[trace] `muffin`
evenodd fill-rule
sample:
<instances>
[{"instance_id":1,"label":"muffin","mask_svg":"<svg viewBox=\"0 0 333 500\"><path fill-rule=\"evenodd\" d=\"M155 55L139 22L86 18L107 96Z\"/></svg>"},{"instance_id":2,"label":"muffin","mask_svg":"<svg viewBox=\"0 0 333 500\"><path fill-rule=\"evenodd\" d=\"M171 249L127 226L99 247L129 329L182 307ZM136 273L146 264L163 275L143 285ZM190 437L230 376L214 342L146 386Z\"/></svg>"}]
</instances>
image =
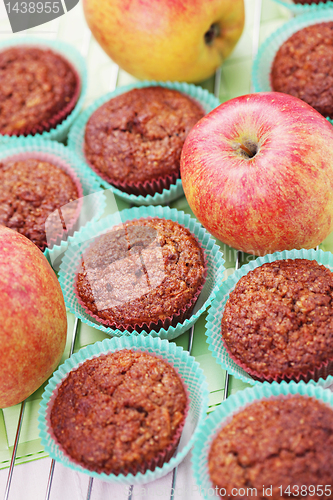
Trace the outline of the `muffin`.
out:
<instances>
[{"instance_id":1,"label":"muffin","mask_svg":"<svg viewBox=\"0 0 333 500\"><path fill-rule=\"evenodd\" d=\"M180 92L162 87L147 87L138 89L134 89L111 99L96 110L89 119L85 128L84 151L87 162L96 173L105 180L116 187L128 193L138 195L155 194L175 183L180 174L180 157L182 146L187 135L196 122L200 120L205 114L203 108L193 99Z\"/></svg>"},{"instance_id":2,"label":"muffin","mask_svg":"<svg viewBox=\"0 0 333 500\"><path fill-rule=\"evenodd\" d=\"M73 109L79 97L80 85L78 75L69 62L59 54L47 49L29 46L14 46L0 52L0 134L17 135L24 135L42 133L53 128L67 117Z\"/></svg>"},{"instance_id":3,"label":"muffin","mask_svg":"<svg viewBox=\"0 0 333 500\"><path fill-rule=\"evenodd\" d=\"M171 458L178 444L184 423L188 405L186 392L179 376L169 363L153 355L140 351L123 349L116 352L98 356L83 363L76 369L71 371L58 389L50 414L50 424L55 437L66 453L75 461L89 470L109 474L133 474L147 470L153 470Z\"/></svg>"},{"instance_id":4,"label":"muffin","mask_svg":"<svg viewBox=\"0 0 333 500\"><path fill-rule=\"evenodd\" d=\"M32 241L43 252L47 246L46 227L48 238L54 240L74 224L78 209L78 203L70 203L82 196L81 187L78 180L70 175L58 166L47 161L36 158L29 157L22 159L4 160L0 162L0 223L22 234ZM61 209L60 213L57 209Z\"/></svg>"},{"instance_id":5,"label":"muffin","mask_svg":"<svg viewBox=\"0 0 333 500\"><path fill-rule=\"evenodd\" d=\"M234 361L253 377L260 380L306 380L327 377L331 369L333 354L333 275L329 269L313 260L301 259L286 259L267 263L251 271L240 279L231 293L226 303L221 322L222 337L227 350Z\"/></svg>"},{"instance_id":6,"label":"muffin","mask_svg":"<svg viewBox=\"0 0 333 500\"><path fill-rule=\"evenodd\" d=\"M310 25L298 31L288 38L281 46L277 52L274 59L271 70L271 83L274 91L290 94L301 99L309 104L325 117L333 118L333 21Z\"/></svg>"},{"instance_id":7,"label":"muffin","mask_svg":"<svg viewBox=\"0 0 333 500\"><path fill-rule=\"evenodd\" d=\"M108 231L93 242L84 253L79 268L76 280L76 291L80 304L85 308L86 312L102 323L120 330L137 331L164 328L175 325L189 316L204 284L206 271L204 254L198 242L188 229L173 221L155 217L129 221Z\"/></svg>"},{"instance_id":8,"label":"muffin","mask_svg":"<svg viewBox=\"0 0 333 500\"><path fill-rule=\"evenodd\" d=\"M236 499L255 497L261 499L268 498L275 500L297 496L304 498L320 498L320 487L326 498L332 498L332 475L333 459L332 455L333 435L333 412L331 408L319 400L307 396L293 395L288 397L272 398L253 402L235 414L222 428L211 444L208 459L209 476L222 497L232 497Z\"/></svg>"}]
</instances>

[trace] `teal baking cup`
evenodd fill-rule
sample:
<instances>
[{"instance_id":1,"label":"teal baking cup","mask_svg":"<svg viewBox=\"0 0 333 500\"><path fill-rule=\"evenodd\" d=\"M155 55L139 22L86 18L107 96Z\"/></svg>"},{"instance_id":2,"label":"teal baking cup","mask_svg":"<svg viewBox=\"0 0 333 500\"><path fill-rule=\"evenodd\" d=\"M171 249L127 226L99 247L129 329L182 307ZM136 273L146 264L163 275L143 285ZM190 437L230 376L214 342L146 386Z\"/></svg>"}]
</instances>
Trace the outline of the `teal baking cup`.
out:
<instances>
[{"instance_id":1,"label":"teal baking cup","mask_svg":"<svg viewBox=\"0 0 333 500\"><path fill-rule=\"evenodd\" d=\"M63 253L68 243L79 229L83 227L88 227L100 219L105 209L106 203L105 197L100 187L95 178L70 149L55 141L45 140L41 138L20 137L20 138L13 137L8 139L6 143L2 145L0 152L0 161L20 159L33 158L49 161L63 169L75 180L81 197L79 202L71 202L76 205L74 210L78 210L74 227L67 226L68 231L63 231L62 221L57 217L58 223L56 226L60 228L59 234L55 237L49 232L46 225L47 240L50 246L44 250L44 254L52 265L57 268L57 260Z\"/></svg>"},{"instance_id":2,"label":"teal baking cup","mask_svg":"<svg viewBox=\"0 0 333 500\"><path fill-rule=\"evenodd\" d=\"M221 103L215 96L199 86L187 83L146 81L137 82L126 86L117 88L114 92L109 93L99 98L83 112L74 124L70 131L68 141L69 147L73 149L83 162L89 166L85 158L84 151L84 135L86 125L91 115L102 105L111 99L135 88L142 88L152 86L162 86L166 88L179 91L189 96L198 102L207 114ZM168 189L165 188L162 193L149 194L145 196L141 195L128 194L112 185L94 172L100 183L100 185L107 189L111 189L113 193L130 204L135 205L162 205L167 204L183 195L183 191L181 179L177 179L174 185L172 183Z\"/></svg>"},{"instance_id":3,"label":"teal baking cup","mask_svg":"<svg viewBox=\"0 0 333 500\"><path fill-rule=\"evenodd\" d=\"M0 43L0 51L16 46L28 46L49 49L56 53L58 53L62 56L72 65L78 76L80 81L80 91L78 100L70 113L59 123L55 127L41 133L37 133L33 135L27 135L27 137L40 137L44 139L54 140L62 142L66 139L69 129L81 111L87 92L87 70L85 61L79 52L75 47L65 42L58 40L49 40L31 36L19 37L11 38ZM11 136L0 134L0 143L6 142Z\"/></svg>"},{"instance_id":4,"label":"teal baking cup","mask_svg":"<svg viewBox=\"0 0 333 500\"><path fill-rule=\"evenodd\" d=\"M252 68L252 83L255 92L262 92L273 91L271 83L271 68L277 52L282 44L292 35L296 32L308 26L333 20L333 8L321 8L316 8L302 15L295 17L284 24L274 32L262 43L254 60ZM328 121L333 122L330 118L327 118Z\"/></svg>"},{"instance_id":5,"label":"teal baking cup","mask_svg":"<svg viewBox=\"0 0 333 500\"><path fill-rule=\"evenodd\" d=\"M288 9L295 15L300 15L309 12L313 13L320 9L331 8L333 7L333 2L331 1L314 3L304 4L298 4L293 2L293 0L273 0L277 3L283 6Z\"/></svg>"},{"instance_id":6,"label":"teal baking cup","mask_svg":"<svg viewBox=\"0 0 333 500\"><path fill-rule=\"evenodd\" d=\"M72 356L61 365L53 375L45 389L41 402L38 419L41 442L46 452L54 459L73 470L86 473L91 476L105 481L131 485L141 484L155 480L167 474L183 460L192 447L203 424L208 406L208 387L203 372L198 364L192 356L174 343L159 338L141 336L108 339L88 346ZM156 467L154 471L148 470L144 473L140 472L135 474L119 475L92 472L77 464L65 454L52 436L49 424L49 415L52 403L58 387L70 371L76 368L88 359L94 358L100 355L117 351L122 349L128 349L150 353L159 357L171 364L178 373L185 386L189 400L189 406L185 423L177 450L173 457L160 467Z\"/></svg>"},{"instance_id":7,"label":"teal baking cup","mask_svg":"<svg viewBox=\"0 0 333 500\"><path fill-rule=\"evenodd\" d=\"M332 392L315 384L307 384L303 382L298 383L292 382L289 383L283 382L279 384L275 382L271 384L266 382L251 388L247 388L231 396L226 400L213 412L209 415L201 429L196 440L192 454L192 469L196 483L203 498L207 500L215 496L215 488L209 477L208 462L209 451L213 440L225 423L227 423L235 413L237 413L253 402L265 399L274 398L286 398L292 395L299 395L314 398L333 408L333 396Z\"/></svg>"},{"instance_id":8,"label":"teal baking cup","mask_svg":"<svg viewBox=\"0 0 333 500\"><path fill-rule=\"evenodd\" d=\"M223 342L221 332L221 322L225 305L228 299L230 294L234 289L239 279L250 271L266 263L278 260L293 259L303 259L314 260L333 271L333 254L330 252L325 252L321 250L303 250L295 250L279 252L260 257L243 266L232 274L222 285L210 307L206 322L206 340L209 346L209 350L212 351L213 356L222 367L225 370L230 374L243 381L250 384L259 384L263 383L256 380L231 358ZM333 377L329 374L326 379L328 384L333 381ZM321 377L317 383L322 385L327 383Z\"/></svg>"},{"instance_id":9,"label":"teal baking cup","mask_svg":"<svg viewBox=\"0 0 333 500\"><path fill-rule=\"evenodd\" d=\"M112 227L130 220L151 217L157 217L177 222L189 230L197 239L205 255L207 272L204 286L195 304L190 317L176 325L149 331L149 335L170 340L177 337L189 329L198 319L210 304L218 291L223 280L224 270L224 262L221 252L207 231L194 219L183 212L167 207L151 207L133 207L104 218L93 226L78 232L70 243L60 266L59 279L64 296L66 305L74 315L87 324L112 336L120 336L137 335L141 332L113 329L104 325L93 318L80 304L77 298L75 287L76 274L82 255L93 239L106 232Z\"/></svg>"}]
</instances>

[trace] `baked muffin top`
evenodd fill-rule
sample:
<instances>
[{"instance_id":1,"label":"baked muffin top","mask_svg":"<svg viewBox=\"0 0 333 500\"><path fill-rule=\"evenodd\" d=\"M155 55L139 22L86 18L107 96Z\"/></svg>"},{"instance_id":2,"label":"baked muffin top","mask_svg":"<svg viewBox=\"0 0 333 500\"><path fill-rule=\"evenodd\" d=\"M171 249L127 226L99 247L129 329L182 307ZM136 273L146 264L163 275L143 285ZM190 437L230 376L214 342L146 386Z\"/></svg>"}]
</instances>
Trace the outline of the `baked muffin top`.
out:
<instances>
[{"instance_id":1,"label":"baked muffin top","mask_svg":"<svg viewBox=\"0 0 333 500\"><path fill-rule=\"evenodd\" d=\"M143 323L157 323L175 315L183 308L187 308L197 296L198 290L204 282L205 270L204 255L197 241L190 231L174 221L157 218L148 218L130 221L112 229L94 241L84 253L76 284L78 296L91 312L110 324L138 326Z\"/></svg>"},{"instance_id":2,"label":"baked muffin top","mask_svg":"<svg viewBox=\"0 0 333 500\"><path fill-rule=\"evenodd\" d=\"M227 346L236 359L245 364L248 368L266 376L289 376L305 372L319 366L326 360L333 357L333 275L329 269L313 260L301 259L287 259L265 264L251 271L240 279L231 293L225 307L222 320L222 336Z\"/></svg>"},{"instance_id":3,"label":"baked muffin top","mask_svg":"<svg viewBox=\"0 0 333 500\"><path fill-rule=\"evenodd\" d=\"M75 183L71 177L61 168L46 161L33 158L28 158L23 160L12 160L0 162L0 223L26 236L43 251L47 247L45 224L47 219L47 228L48 236L54 235L55 238L65 227L59 227L59 213L52 215L56 209L61 208L63 221L73 223L78 204L71 202L77 199L79 194Z\"/></svg>"},{"instance_id":4,"label":"baked muffin top","mask_svg":"<svg viewBox=\"0 0 333 500\"><path fill-rule=\"evenodd\" d=\"M333 22L330 21L311 25L300 30L295 33L283 43L277 52L272 65L271 75L271 79L273 90L290 94L301 99L309 104L325 117L333 118Z\"/></svg>"},{"instance_id":5,"label":"baked muffin top","mask_svg":"<svg viewBox=\"0 0 333 500\"><path fill-rule=\"evenodd\" d=\"M94 112L86 125L84 151L88 161L108 182L135 183L149 181L174 174L179 174L181 150L186 136L197 121L204 116L204 112L200 105L190 98L180 92L161 87L148 87L132 90L109 100Z\"/></svg>"},{"instance_id":6,"label":"baked muffin top","mask_svg":"<svg viewBox=\"0 0 333 500\"><path fill-rule=\"evenodd\" d=\"M181 379L169 363L148 353L125 349L105 355L86 361L76 369L70 372L67 378L61 383L51 411L51 427L58 441L69 455L85 467L95 471L115 474L133 472L142 465L144 469L152 465L152 460L160 453L165 454L169 447L176 446L175 437L184 421L187 404L187 397Z\"/></svg>"},{"instance_id":7,"label":"baked muffin top","mask_svg":"<svg viewBox=\"0 0 333 500\"><path fill-rule=\"evenodd\" d=\"M278 399L272 398L251 403L232 417L231 421L224 426L212 443L209 454L209 471L212 482L220 488L225 488L228 496L238 499L254 497L260 499L268 498L274 500L296 496L304 498L321 498L316 485L328 485L332 485L333 456L331 451L333 443L333 410L317 399L296 395ZM325 498L332 498L332 489L330 494L326 491ZM241 494L244 489L250 492L248 496ZM263 494L263 484L267 490L267 494ZM246 488L257 488L251 491Z\"/></svg>"},{"instance_id":8,"label":"baked muffin top","mask_svg":"<svg viewBox=\"0 0 333 500\"><path fill-rule=\"evenodd\" d=\"M16 135L40 132L51 129L50 122L61 116L61 121L65 118L64 112L71 103L78 90L78 79L71 66L62 56L46 49L22 46L9 48L0 52L0 134ZM68 114L72 109L68 109Z\"/></svg>"}]
</instances>

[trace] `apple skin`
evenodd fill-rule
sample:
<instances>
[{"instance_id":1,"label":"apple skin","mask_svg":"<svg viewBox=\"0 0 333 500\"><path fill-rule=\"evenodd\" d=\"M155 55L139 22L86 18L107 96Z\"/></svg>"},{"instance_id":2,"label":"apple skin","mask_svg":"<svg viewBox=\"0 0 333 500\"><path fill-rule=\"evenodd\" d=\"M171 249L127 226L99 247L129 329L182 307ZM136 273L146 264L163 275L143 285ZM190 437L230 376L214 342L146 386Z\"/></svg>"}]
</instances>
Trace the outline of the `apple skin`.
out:
<instances>
[{"instance_id":1,"label":"apple skin","mask_svg":"<svg viewBox=\"0 0 333 500\"><path fill-rule=\"evenodd\" d=\"M234 248L251 254L262 255L282 250L315 248L326 238L333 228L333 126L309 105L293 96L275 92L244 95L228 101L217 107L196 124L187 137L182 150L180 172L186 198L193 212L206 229L219 240ZM245 146L252 150L251 157L241 149Z\"/></svg>"},{"instance_id":2,"label":"apple skin","mask_svg":"<svg viewBox=\"0 0 333 500\"><path fill-rule=\"evenodd\" d=\"M15 231L0 225L0 370L0 408L11 406L24 400L38 388L52 373L59 363L65 347L67 328L67 321L66 310L61 289L55 274L42 252L28 239Z\"/></svg>"},{"instance_id":3,"label":"apple skin","mask_svg":"<svg viewBox=\"0 0 333 500\"><path fill-rule=\"evenodd\" d=\"M96 40L110 57L123 69L138 79L198 82L210 77L229 55L240 38L244 25L244 0L238 0L83 0L83 7L86 20ZM214 23L220 33L210 45L205 42L204 35Z\"/></svg>"}]
</instances>

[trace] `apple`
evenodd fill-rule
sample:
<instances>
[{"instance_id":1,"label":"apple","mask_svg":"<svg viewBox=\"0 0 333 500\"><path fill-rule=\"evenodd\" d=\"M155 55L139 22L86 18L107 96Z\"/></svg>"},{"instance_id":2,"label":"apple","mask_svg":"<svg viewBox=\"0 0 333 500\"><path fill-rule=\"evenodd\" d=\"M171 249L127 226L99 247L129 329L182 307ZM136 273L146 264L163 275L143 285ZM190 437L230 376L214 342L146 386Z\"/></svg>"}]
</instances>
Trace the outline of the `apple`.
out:
<instances>
[{"instance_id":1,"label":"apple","mask_svg":"<svg viewBox=\"0 0 333 500\"><path fill-rule=\"evenodd\" d=\"M84 13L88 24L96 40L110 57L123 69L138 79L198 82L210 77L229 55L240 38L244 25L244 0L83 0Z\"/></svg>"},{"instance_id":2,"label":"apple","mask_svg":"<svg viewBox=\"0 0 333 500\"><path fill-rule=\"evenodd\" d=\"M12 406L24 400L38 388L52 373L59 363L66 344L67 322L66 310L62 293L57 277L42 252L29 240L24 236L10 229L0 225L0 368L0 408Z\"/></svg>"},{"instance_id":3,"label":"apple","mask_svg":"<svg viewBox=\"0 0 333 500\"><path fill-rule=\"evenodd\" d=\"M244 95L230 100L220 105L198 122L188 135L182 150L180 172L186 198L193 212L206 229L219 240L234 248L251 254L260 255L289 249L314 248L324 240L333 229L333 126L309 105L293 96L275 92Z\"/></svg>"}]
</instances>

